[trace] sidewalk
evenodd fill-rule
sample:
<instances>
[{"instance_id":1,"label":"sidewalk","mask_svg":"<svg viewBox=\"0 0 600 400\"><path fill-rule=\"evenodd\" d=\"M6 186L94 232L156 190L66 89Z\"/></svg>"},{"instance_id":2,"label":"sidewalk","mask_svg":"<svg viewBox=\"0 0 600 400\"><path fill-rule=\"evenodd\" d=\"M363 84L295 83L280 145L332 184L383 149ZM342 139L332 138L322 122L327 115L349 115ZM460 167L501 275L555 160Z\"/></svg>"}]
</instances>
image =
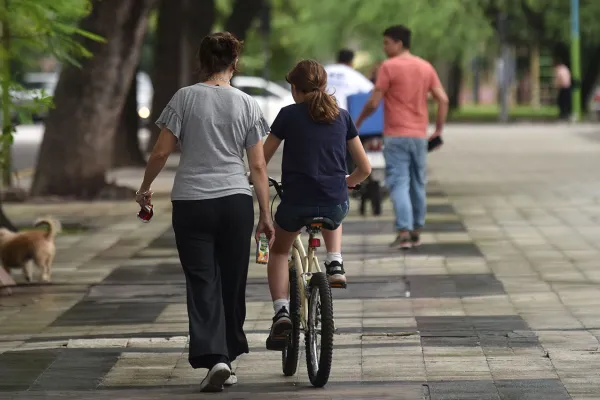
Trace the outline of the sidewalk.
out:
<instances>
[{"instance_id":1,"label":"sidewalk","mask_svg":"<svg viewBox=\"0 0 600 400\"><path fill-rule=\"evenodd\" d=\"M264 266L251 263L247 293L248 309L246 325L251 351L233 364L241 383L214 398L233 399L492 399L597 399L600 395L598 340L600 333L600 276L598 272L600 220L600 136L596 127L512 127L464 126L449 128L444 149L431 155L427 230L423 236L424 246L407 254L387 249L393 226L391 205L386 201L382 217L359 217L356 203L344 225L344 256L350 284L347 290L333 290L336 325L334 360L330 382L323 391L310 388L303 355L295 378L283 378L279 353L265 351L264 344L272 315ZM113 213L115 220L87 234L60 236L53 285L21 285L12 297L0 297L0 399L191 399L209 397L196 392L205 371L193 371L186 362L187 323L184 283L173 242L167 199L150 224L141 225L127 207L107 206L96 214ZM133 171L120 175L121 182L135 179ZM73 205L68 211L85 213Z\"/></svg>"}]
</instances>

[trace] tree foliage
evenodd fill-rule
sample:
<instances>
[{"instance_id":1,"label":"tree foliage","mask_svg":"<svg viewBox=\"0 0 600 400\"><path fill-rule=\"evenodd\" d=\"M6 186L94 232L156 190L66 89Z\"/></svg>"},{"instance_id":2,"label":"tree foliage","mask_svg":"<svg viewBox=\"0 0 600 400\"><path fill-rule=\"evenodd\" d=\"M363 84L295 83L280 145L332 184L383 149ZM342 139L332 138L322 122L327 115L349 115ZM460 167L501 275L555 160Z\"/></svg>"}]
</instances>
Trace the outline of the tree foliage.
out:
<instances>
[{"instance_id":1,"label":"tree foliage","mask_svg":"<svg viewBox=\"0 0 600 400\"><path fill-rule=\"evenodd\" d=\"M542 51L560 56L568 65L570 61L568 44L571 39L571 22L570 1L562 0L482 0L481 5L491 26L498 30L498 14L503 13L507 16L506 33L506 39L511 43L517 45L530 45L534 44L540 47ZM588 106L588 101L600 74L600 16L600 0L580 0L579 18L581 55L581 97L584 108Z\"/></svg>"},{"instance_id":2,"label":"tree foliage","mask_svg":"<svg viewBox=\"0 0 600 400\"><path fill-rule=\"evenodd\" d=\"M78 65L77 56L92 56L81 44L76 36L83 36L95 40L100 40L98 36L77 27L79 20L91 12L91 2L87 0L4 0L0 6L0 17L3 27L7 27L10 34L9 54L2 55L11 59L20 59L22 55L34 52L43 52L52 54L61 60ZM33 62L35 59L21 61Z\"/></svg>"},{"instance_id":3,"label":"tree foliage","mask_svg":"<svg viewBox=\"0 0 600 400\"><path fill-rule=\"evenodd\" d=\"M497 17L499 13L504 12L508 18L507 29L507 39L516 44L526 44L534 42L543 45L551 46L557 43L569 41L571 34L570 1L560 0L481 0L481 6L492 26L497 28ZM600 17L600 2L596 0L580 0L580 28L582 39L591 44L600 43L600 25L598 21Z\"/></svg>"},{"instance_id":4,"label":"tree foliage","mask_svg":"<svg viewBox=\"0 0 600 400\"><path fill-rule=\"evenodd\" d=\"M272 33L270 45L272 65L274 76L281 79L286 70L299 58L315 58L323 62L331 61L340 47L347 46L367 52L375 59L383 57L381 48L383 30L391 25L404 24L413 31L413 49L415 53L433 60L454 60L458 54L466 56L476 51L494 32L478 2L470 0L374 0L368 1L352 0L273 0L273 10ZM249 68L254 71L262 67L264 59L257 30L249 33L244 61L244 68Z\"/></svg>"},{"instance_id":5,"label":"tree foliage","mask_svg":"<svg viewBox=\"0 0 600 400\"><path fill-rule=\"evenodd\" d=\"M2 0L0 4L0 23L2 27L0 52L2 91L2 113L3 119L1 140L2 144L2 162L5 184L10 184L10 146L13 141L14 128L12 121L14 115L21 122L29 121L33 113L43 111L52 105L52 99L42 91L35 93L27 92L17 83L11 70L11 64L16 62L22 65L30 65L37 61L36 55L42 53L54 55L57 59L70 64L79 65L78 58L92 56L77 38L83 37L96 41L102 41L100 37L77 27L77 22L91 12L91 2L87 0Z\"/></svg>"}]
</instances>

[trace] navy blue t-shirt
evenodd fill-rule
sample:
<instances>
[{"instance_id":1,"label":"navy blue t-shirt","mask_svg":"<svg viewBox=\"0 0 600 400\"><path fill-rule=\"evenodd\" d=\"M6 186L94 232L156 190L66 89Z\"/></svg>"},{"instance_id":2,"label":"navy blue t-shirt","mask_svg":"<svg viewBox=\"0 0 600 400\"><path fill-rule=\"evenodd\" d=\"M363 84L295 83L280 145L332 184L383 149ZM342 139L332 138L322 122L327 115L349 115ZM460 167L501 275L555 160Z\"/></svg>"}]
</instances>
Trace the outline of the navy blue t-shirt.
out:
<instances>
[{"instance_id":1,"label":"navy blue t-shirt","mask_svg":"<svg viewBox=\"0 0 600 400\"><path fill-rule=\"evenodd\" d=\"M271 128L271 134L284 141L284 145L282 165L282 183L284 194L282 201L288 204L311 206L330 206L340 204L348 200L348 190L346 182L346 167L347 141L357 136L358 132L347 110L340 109L340 115L331 123L319 123L312 120L306 103L297 103L281 109Z\"/></svg>"}]
</instances>

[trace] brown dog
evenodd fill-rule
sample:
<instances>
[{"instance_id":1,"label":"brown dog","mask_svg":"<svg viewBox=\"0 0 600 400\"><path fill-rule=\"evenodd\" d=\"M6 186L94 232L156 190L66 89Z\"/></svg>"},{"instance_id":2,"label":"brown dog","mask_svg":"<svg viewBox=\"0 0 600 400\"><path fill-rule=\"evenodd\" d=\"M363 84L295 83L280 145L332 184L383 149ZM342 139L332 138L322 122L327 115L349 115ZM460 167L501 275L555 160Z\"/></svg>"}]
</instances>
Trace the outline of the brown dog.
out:
<instances>
[{"instance_id":1,"label":"brown dog","mask_svg":"<svg viewBox=\"0 0 600 400\"><path fill-rule=\"evenodd\" d=\"M33 261L41 271L41 279L45 282L50 282L51 278L51 267L56 252L55 243L55 237L61 230L61 225L59 221L48 218L41 218L36 221L34 225L36 227L43 225L48 225L48 231L35 230L22 232L13 232L5 228L0 228L0 259L5 269L22 268L25 279L29 282L32 282L32 275L31 262Z\"/></svg>"}]
</instances>

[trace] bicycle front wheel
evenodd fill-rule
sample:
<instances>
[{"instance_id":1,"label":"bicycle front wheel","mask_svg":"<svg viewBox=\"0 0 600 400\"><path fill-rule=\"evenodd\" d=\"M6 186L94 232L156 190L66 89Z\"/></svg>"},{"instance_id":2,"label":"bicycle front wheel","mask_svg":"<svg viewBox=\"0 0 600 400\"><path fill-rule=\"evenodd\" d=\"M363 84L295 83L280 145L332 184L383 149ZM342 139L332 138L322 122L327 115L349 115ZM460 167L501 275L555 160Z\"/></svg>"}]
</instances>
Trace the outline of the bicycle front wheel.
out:
<instances>
[{"instance_id":1,"label":"bicycle front wheel","mask_svg":"<svg viewBox=\"0 0 600 400\"><path fill-rule=\"evenodd\" d=\"M292 331L288 336L285 347L282 352L282 368L285 376L292 376L296 373L298 362L300 342L300 306L301 300L295 266L289 270L290 317L292 322Z\"/></svg>"},{"instance_id":2,"label":"bicycle front wheel","mask_svg":"<svg viewBox=\"0 0 600 400\"><path fill-rule=\"evenodd\" d=\"M327 276L322 272L312 274L309 285L308 320L308 328L305 335L306 347L306 359L309 379L312 385L316 387L323 387L328 381L332 363L334 327L333 308L331 291Z\"/></svg>"}]
</instances>

